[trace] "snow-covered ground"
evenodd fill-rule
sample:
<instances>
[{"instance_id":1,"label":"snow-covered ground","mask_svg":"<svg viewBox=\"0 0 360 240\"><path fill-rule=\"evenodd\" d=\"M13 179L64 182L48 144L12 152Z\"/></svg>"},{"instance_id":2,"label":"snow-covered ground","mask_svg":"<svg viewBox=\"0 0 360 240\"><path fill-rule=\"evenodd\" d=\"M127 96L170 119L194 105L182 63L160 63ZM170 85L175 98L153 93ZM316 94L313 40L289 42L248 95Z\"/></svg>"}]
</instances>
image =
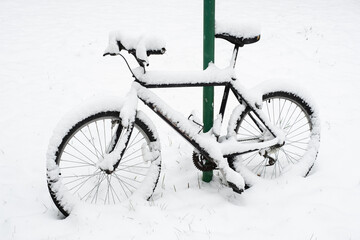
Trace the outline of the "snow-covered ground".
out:
<instances>
[{"instance_id":1,"label":"snow-covered ground","mask_svg":"<svg viewBox=\"0 0 360 240\"><path fill-rule=\"evenodd\" d=\"M248 89L267 79L283 79L306 88L314 97L321 111L322 131L320 150L315 167L308 178L296 178L253 187L238 195L222 185L216 172L211 184L200 182L201 173L193 167L191 160L192 148L152 113L148 114L158 126L163 148L163 164L161 178L152 201L124 203L115 207L79 208L64 220L50 199L46 183L45 156L48 142L54 128L61 117L76 105L102 95L124 95L130 87L131 77L120 58L102 57L110 30L120 29L136 33L145 31L163 37L167 43L167 53L163 56L150 57L150 68L156 70L200 70L202 66L202 1L147 0L127 1L103 0L52 1L42 0L1 0L0 6L0 239L223 239L342 239L360 239L360 164L356 139L359 135L360 103L357 98L360 87L360 31L360 2L356 0L295 0L217 1L216 18L237 21L256 21L262 25L262 40L240 50L236 74ZM156 92L178 110L188 114L194 109L201 113L202 89L170 89ZM231 56L231 45L221 39L216 41L216 64L225 67ZM216 98L221 98L221 93L217 92Z\"/></svg>"}]
</instances>

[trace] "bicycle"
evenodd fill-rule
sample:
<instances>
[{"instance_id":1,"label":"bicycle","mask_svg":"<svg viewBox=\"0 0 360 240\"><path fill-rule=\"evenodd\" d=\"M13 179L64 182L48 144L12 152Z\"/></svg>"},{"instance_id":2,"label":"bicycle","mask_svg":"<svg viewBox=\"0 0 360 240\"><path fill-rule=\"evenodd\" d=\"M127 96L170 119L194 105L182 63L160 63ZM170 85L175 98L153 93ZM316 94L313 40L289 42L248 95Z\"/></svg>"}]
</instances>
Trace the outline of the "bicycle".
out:
<instances>
[{"instance_id":1,"label":"bicycle","mask_svg":"<svg viewBox=\"0 0 360 240\"><path fill-rule=\"evenodd\" d=\"M272 85L263 91L259 100L243 89L234 73L238 50L245 45L259 41L260 34L248 36L238 29L241 34L233 34L225 29L216 33L215 37L225 39L234 45L230 67L221 70L211 64L206 70L193 74L178 73L166 74L146 71L149 55L165 53L165 46L161 41L150 39L129 39L121 33L110 34L109 46L104 55L119 55L123 58L134 78L131 89L122 103L117 100L94 104L91 108L80 110L76 116L72 115L56 129L50 142L47 154L47 181L50 194L56 206L65 216L69 215L74 205L83 202L94 203L115 204L135 195L150 199L159 179L161 167L161 148L156 128L149 118L141 111L136 109L138 98L165 121L194 147L193 160L196 167L203 171L218 169L229 186L237 193L241 193L246 186L250 186L264 180L292 175L306 176L312 168L317 155L320 138L320 128L319 119L313 105L295 91ZM187 118L175 111L152 92L152 88L195 87L211 86L225 86L219 113L212 129L207 133L202 133L201 124L191 116ZM239 104L232 112L228 125L228 133L224 136L219 135L230 91L234 94ZM127 60L120 52L124 50L134 57L140 66L132 71Z\"/></svg>"}]
</instances>

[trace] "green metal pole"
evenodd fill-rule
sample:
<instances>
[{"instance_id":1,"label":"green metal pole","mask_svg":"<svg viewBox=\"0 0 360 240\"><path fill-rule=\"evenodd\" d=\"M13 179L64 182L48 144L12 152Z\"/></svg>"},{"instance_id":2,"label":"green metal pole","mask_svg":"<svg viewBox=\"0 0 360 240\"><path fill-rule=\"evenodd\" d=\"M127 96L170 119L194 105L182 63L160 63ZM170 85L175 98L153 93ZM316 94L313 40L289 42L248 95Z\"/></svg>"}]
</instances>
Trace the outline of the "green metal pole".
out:
<instances>
[{"instance_id":1,"label":"green metal pole","mask_svg":"<svg viewBox=\"0 0 360 240\"><path fill-rule=\"evenodd\" d=\"M215 0L204 0L203 15L204 16L203 23L203 69L207 68L209 63L214 61L214 46L215 24ZM204 132L209 131L213 125L213 120L214 112L213 108L214 94L214 87L203 87L203 110ZM203 174L202 180L206 182L211 182L213 175L213 171L204 171Z\"/></svg>"}]
</instances>

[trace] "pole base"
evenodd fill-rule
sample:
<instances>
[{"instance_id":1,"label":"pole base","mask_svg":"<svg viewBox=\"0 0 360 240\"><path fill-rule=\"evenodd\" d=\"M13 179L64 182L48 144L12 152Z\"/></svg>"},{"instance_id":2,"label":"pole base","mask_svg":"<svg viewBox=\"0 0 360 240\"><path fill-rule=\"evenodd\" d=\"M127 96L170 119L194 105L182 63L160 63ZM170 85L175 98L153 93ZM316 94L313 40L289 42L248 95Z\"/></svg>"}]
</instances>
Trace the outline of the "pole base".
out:
<instances>
[{"instance_id":1,"label":"pole base","mask_svg":"<svg viewBox=\"0 0 360 240\"><path fill-rule=\"evenodd\" d=\"M208 183L209 182L212 180L213 175L213 171L204 171L203 174L202 179L203 181Z\"/></svg>"}]
</instances>

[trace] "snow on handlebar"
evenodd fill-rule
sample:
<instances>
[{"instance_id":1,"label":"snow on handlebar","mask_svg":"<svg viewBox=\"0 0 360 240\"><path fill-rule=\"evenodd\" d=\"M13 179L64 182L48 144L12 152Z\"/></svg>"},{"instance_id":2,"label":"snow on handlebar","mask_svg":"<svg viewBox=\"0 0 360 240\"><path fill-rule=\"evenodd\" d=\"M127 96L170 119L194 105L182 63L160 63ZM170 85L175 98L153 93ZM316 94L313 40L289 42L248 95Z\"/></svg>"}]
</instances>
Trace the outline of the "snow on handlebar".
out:
<instances>
[{"instance_id":1,"label":"snow on handlebar","mask_svg":"<svg viewBox=\"0 0 360 240\"><path fill-rule=\"evenodd\" d=\"M164 54L166 50L165 46L165 42L161 39L157 37L145 35L137 36L126 35L120 31L114 31L109 34L109 44L104 53L103 56L110 55L114 56L119 55L121 50L125 50L134 56L141 66L149 65L148 56L153 55L160 55Z\"/></svg>"}]
</instances>

